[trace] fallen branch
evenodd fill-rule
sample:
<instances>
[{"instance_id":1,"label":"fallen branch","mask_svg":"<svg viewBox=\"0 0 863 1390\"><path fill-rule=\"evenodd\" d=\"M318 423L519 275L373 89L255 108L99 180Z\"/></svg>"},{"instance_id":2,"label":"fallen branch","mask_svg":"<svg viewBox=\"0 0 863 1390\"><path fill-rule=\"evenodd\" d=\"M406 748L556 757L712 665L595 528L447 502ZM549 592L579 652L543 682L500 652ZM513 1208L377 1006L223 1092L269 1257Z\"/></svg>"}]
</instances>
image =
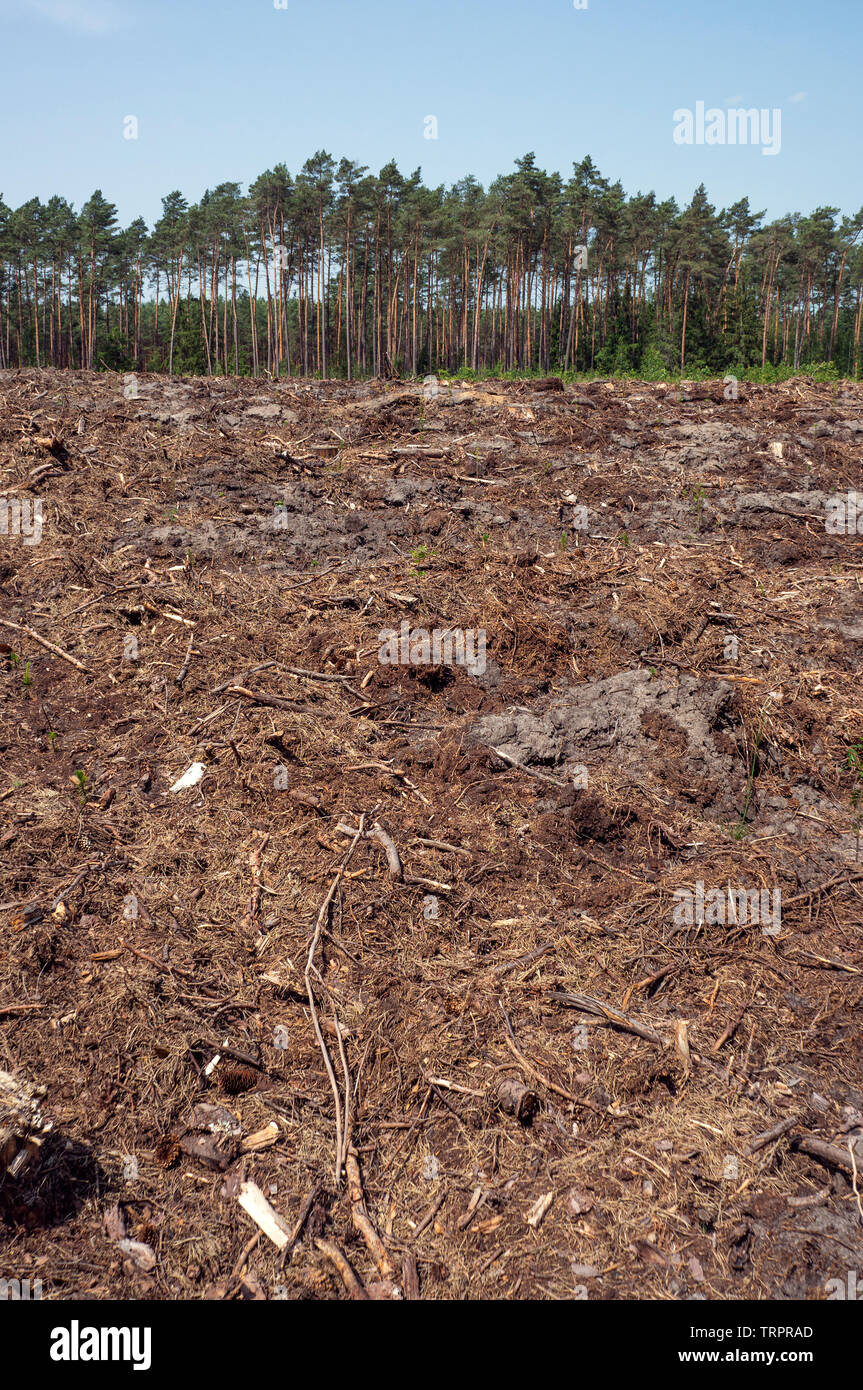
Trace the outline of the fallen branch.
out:
<instances>
[{"instance_id":1,"label":"fallen branch","mask_svg":"<svg viewBox=\"0 0 863 1390\"><path fill-rule=\"evenodd\" d=\"M319 912L309 948L304 975L308 1000L315 1034L334 1096L336 1116L336 1146L335 1179L337 1187L341 1182L348 1136L343 1128L341 1099L328 1049L324 1040L314 996L311 977L314 969L314 958L319 944L328 910L349 861L357 845L365 832L365 816L361 814L358 828L352 833L354 837L335 875ZM345 1099L345 1112L347 1116L350 1099L349 1091Z\"/></svg>"},{"instance_id":2,"label":"fallen branch","mask_svg":"<svg viewBox=\"0 0 863 1390\"><path fill-rule=\"evenodd\" d=\"M396 846L389 834L376 821L372 829L369 833L370 838L376 839L385 849L389 870L392 877L400 881L404 878L403 866Z\"/></svg>"},{"instance_id":3,"label":"fallen branch","mask_svg":"<svg viewBox=\"0 0 863 1390\"><path fill-rule=\"evenodd\" d=\"M738 1013L726 1026L722 1033L711 1046L711 1052L715 1054L720 1050L725 1043L731 1039L745 1016L746 1012L746 1008L742 1008Z\"/></svg>"},{"instance_id":4,"label":"fallen branch","mask_svg":"<svg viewBox=\"0 0 863 1390\"><path fill-rule=\"evenodd\" d=\"M800 1121L800 1116L791 1116L756 1136L746 1147L744 1151L747 1155L751 1155L794 1128Z\"/></svg>"},{"instance_id":5,"label":"fallen branch","mask_svg":"<svg viewBox=\"0 0 863 1390\"><path fill-rule=\"evenodd\" d=\"M280 1258L280 1267L284 1267L300 1237L317 1199L319 1190L315 1185L304 1200L298 1217L287 1243L283 1249Z\"/></svg>"},{"instance_id":6,"label":"fallen branch","mask_svg":"<svg viewBox=\"0 0 863 1390\"><path fill-rule=\"evenodd\" d=\"M614 1007L587 995L556 990L550 992L550 998L581 1010L586 1013L603 1019L610 1025L643 1038L661 1047L664 1042L659 1034L649 1027L638 1022Z\"/></svg>"},{"instance_id":7,"label":"fallen branch","mask_svg":"<svg viewBox=\"0 0 863 1390\"><path fill-rule=\"evenodd\" d=\"M798 903L806 901L814 896L839 883L850 884L863 880L863 871L850 875L846 875L841 871L817 887L804 893L797 895L782 902L783 910Z\"/></svg>"},{"instance_id":8,"label":"fallen branch","mask_svg":"<svg viewBox=\"0 0 863 1390\"><path fill-rule=\"evenodd\" d=\"M366 838L376 839L385 849L390 875L399 881L404 881L403 866L396 846L390 835L376 821L372 829L364 832ZM340 833L347 835L354 835L358 832L354 828L343 823L338 823L335 828ZM429 882L426 880L415 880L419 882ZM439 888L445 885L434 884Z\"/></svg>"},{"instance_id":9,"label":"fallen branch","mask_svg":"<svg viewBox=\"0 0 863 1390\"><path fill-rule=\"evenodd\" d=\"M548 943L512 961L506 962L493 967L491 973L496 976L502 975L521 968L530 966L546 955L554 950L554 943Z\"/></svg>"},{"instance_id":10,"label":"fallen branch","mask_svg":"<svg viewBox=\"0 0 863 1390\"><path fill-rule=\"evenodd\" d=\"M352 1208L352 1220L355 1227L362 1236L383 1278L392 1278L393 1268L386 1250L369 1216L364 1197L358 1158L355 1150L351 1147L346 1156L345 1163L349 1195Z\"/></svg>"},{"instance_id":11,"label":"fallen branch","mask_svg":"<svg viewBox=\"0 0 863 1390\"><path fill-rule=\"evenodd\" d=\"M341 1250L332 1242L318 1237L315 1241L316 1247L329 1258L335 1267L347 1291L352 1298L359 1301L368 1300L369 1295Z\"/></svg>"},{"instance_id":12,"label":"fallen branch","mask_svg":"<svg viewBox=\"0 0 863 1390\"><path fill-rule=\"evenodd\" d=\"M73 666L80 671L89 674L89 669L81 662L42 636L32 628L24 624L18 624L6 619L0 619L0 625L8 629L25 634L44 648Z\"/></svg>"},{"instance_id":13,"label":"fallen branch","mask_svg":"<svg viewBox=\"0 0 863 1390\"><path fill-rule=\"evenodd\" d=\"M194 632L191 632L182 667L174 678L174 682L176 686L181 687L188 673L190 667L193 651Z\"/></svg>"},{"instance_id":14,"label":"fallen branch","mask_svg":"<svg viewBox=\"0 0 863 1390\"><path fill-rule=\"evenodd\" d=\"M829 1165L840 1169L853 1176L854 1168L849 1150L845 1150L809 1135L804 1135L793 1142L793 1147L802 1152L819 1159Z\"/></svg>"},{"instance_id":15,"label":"fallen branch","mask_svg":"<svg viewBox=\"0 0 863 1390\"><path fill-rule=\"evenodd\" d=\"M237 685L238 686L228 686L226 693L239 695L255 703L276 708L292 710L300 713L317 714L321 713L320 707L313 706L283 699Z\"/></svg>"},{"instance_id":16,"label":"fallen branch","mask_svg":"<svg viewBox=\"0 0 863 1390\"><path fill-rule=\"evenodd\" d=\"M492 747L491 751L505 763L538 779L559 787L568 787L569 783L545 773L540 772L519 761L496 747Z\"/></svg>"},{"instance_id":17,"label":"fallen branch","mask_svg":"<svg viewBox=\"0 0 863 1390\"><path fill-rule=\"evenodd\" d=\"M154 957L136 948L121 938L120 947L148 963L162 973L172 973L187 979L194 979L194 973L158 960Z\"/></svg>"}]
</instances>

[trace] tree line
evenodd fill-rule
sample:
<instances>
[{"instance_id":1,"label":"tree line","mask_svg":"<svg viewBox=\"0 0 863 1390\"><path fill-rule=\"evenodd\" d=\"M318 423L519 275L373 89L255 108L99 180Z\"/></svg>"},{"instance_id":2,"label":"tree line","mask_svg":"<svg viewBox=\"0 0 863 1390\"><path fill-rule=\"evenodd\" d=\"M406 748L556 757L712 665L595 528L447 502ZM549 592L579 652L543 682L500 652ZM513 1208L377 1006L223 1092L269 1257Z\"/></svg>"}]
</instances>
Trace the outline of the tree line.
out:
<instances>
[{"instance_id":1,"label":"tree line","mask_svg":"<svg viewBox=\"0 0 863 1390\"><path fill-rule=\"evenodd\" d=\"M114 206L97 189L78 212L62 197L34 198L13 211L0 199L0 365L248 375L385 376L443 371L672 372L750 367L802 369L818 362L859 378L863 293L863 209L849 218L830 206L765 222L745 198L717 212L701 184L686 207L640 192L629 196L585 157L567 179L539 168L529 153L486 189L471 175L449 188L424 186L419 169L404 177L392 161L375 176L362 166L319 150L293 178L283 163L261 174L244 194L240 183L224 182L191 205L179 190L168 194L152 231L141 216L122 229Z\"/></svg>"}]
</instances>

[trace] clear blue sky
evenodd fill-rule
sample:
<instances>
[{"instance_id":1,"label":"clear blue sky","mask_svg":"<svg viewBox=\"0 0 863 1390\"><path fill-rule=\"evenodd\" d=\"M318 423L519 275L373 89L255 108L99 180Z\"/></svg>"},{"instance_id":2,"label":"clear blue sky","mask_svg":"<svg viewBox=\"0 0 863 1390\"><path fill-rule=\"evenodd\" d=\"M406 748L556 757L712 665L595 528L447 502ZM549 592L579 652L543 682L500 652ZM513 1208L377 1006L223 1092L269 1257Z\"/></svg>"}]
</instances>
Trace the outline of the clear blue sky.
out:
<instances>
[{"instance_id":1,"label":"clear blue sky","mask_svg":"<svg viewBox=\"0 0 863 1390\"><path fill-rule=\"evenodd\" d=\"M280 10L272 0L0 0L0 131L0 193L10 205L60 192L77 206L98 186L117 206L124 225L140 212L150 224L160 212L162 195L177 187L192 201L224 179L247 183L280 160L292 174L319 147L377 170L393 157L404 174L421 165L426 184L452 183L469 171L487 183L530 149L541 167L570 176L572 163L589 153L607 178L621 180L627 193L652 190L685 203L702 179L715 206L726 206L745 194L771 217L828 203L854 213L863 203L860 108L863 2L855 0L590 0L584 10L567 0L292 0ZM696 103L782 109L781 152L771 158L758 147L675 145L673 112ZM123 119L137 116L139 139L123 139ZM424 117L438 118L438 140L424 139Z\"/></svg>"}]
</instances>

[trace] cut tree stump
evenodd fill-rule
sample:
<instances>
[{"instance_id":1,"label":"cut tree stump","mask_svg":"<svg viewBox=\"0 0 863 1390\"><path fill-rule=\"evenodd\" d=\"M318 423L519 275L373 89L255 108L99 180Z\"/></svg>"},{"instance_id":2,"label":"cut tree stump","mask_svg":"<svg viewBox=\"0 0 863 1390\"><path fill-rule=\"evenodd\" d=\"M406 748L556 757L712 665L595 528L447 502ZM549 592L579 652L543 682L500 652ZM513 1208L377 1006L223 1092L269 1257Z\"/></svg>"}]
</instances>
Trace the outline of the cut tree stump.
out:
<instances>
[{"instance_id":1,"label":"cut tree stump","mask_svg":"<svg viewBox=\"0 0 863 1390\"><path fill-rule=\"evenodd\" d=\"M27 1168L37 1162L43 1140L52 1131L53 1123L44 1116L40 1107L46 1088L34 1086L22 1078L17 1078L0 1069L0 1180L6 1175L17 1177Z\"/></svg>"}]
</instances>

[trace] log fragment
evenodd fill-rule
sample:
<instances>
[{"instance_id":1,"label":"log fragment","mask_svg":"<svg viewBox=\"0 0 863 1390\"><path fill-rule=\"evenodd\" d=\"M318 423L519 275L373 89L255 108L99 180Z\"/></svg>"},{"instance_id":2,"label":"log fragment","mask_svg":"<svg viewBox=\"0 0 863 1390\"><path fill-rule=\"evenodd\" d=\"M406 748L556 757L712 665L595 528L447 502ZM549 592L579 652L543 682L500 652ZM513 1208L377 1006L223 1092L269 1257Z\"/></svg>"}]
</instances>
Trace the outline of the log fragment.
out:
<instances>
[{"instance_id":1,"label":"log fragment","mask_svg":"<svg viewBox=\"0 0 863 1390\"><path fill-rule=\"evenodd\" d=\"M47 1119L42 1112L41 1103L46 1088L34 1086L24 1079L0 1070L0 1180L6 1175L15 1178L38 1161L41 1144L53 1127L53 1122Z\"/></svg>"}]
</instances>

